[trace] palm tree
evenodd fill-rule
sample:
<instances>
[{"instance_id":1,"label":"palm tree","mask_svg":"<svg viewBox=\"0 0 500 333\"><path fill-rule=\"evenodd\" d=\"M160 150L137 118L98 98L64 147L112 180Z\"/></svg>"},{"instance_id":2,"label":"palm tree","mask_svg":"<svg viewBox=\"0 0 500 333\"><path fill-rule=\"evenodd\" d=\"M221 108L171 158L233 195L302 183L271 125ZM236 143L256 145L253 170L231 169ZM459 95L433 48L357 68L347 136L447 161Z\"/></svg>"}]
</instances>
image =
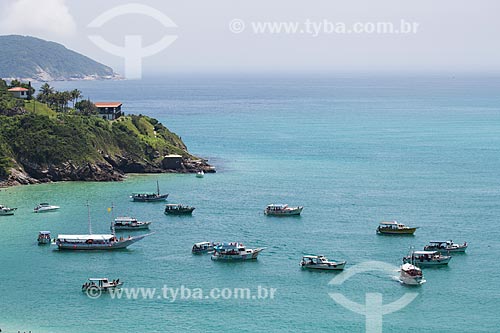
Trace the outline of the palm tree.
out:
<instances>
[{"instance_id":1,"label":"palm tree","mask_svg":"<svg viewBox=\"0 0 500 333\"><path fill-rule=\"evenodd\" d=\"M75 89L70 92L71 96L71 99L73 103L73 108L75 108L75 103L78 102L78 99L83 97L82 92L77 89Z\"/></svg>"},{"instance_id":2,"label":"palm tree","mask_svg":"<svg viewBox=\"0 0 500 333\"><path fill-rule=\"evenodd\" d=\"M49 97L51 96L55 93L54 88L52 88L47 82L40 87L40 91L38 95L37 96L37 100L38 100L43 103L47 103L52 104L48 101L52 98Z\"/></svg>"}]
</instances>

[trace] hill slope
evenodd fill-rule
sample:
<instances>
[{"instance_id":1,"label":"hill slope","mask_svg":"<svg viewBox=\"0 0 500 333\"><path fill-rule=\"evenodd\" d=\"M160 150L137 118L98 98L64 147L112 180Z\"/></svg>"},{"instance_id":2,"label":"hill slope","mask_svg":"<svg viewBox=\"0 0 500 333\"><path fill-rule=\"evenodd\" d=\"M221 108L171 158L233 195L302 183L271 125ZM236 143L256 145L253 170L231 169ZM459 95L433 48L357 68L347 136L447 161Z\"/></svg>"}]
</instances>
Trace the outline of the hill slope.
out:
<instances>
[{"instance_id":1,"label":"hill slope","mask_svg":"<svg viewBox=\"0 0 500 333\"><path fill-rule=\"evenodd\" d=\"M66 80L97 79L109 79L117 76L111 68L78 53L68 49L61 44L27 36L10 35L6 36L0 36L0 78L12 78L41 81Z\"/></svg>"}]
</instances>

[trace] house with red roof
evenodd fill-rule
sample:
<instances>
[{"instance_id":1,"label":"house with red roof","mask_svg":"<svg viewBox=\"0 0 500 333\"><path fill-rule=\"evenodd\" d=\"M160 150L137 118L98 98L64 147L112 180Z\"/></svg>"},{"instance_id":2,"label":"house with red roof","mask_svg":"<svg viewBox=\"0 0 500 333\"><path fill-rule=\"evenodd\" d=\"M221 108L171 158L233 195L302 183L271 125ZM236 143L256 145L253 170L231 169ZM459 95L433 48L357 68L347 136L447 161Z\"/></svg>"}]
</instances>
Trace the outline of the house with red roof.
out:
<instances>
[{"instance_id":1,"label":"house with red roof","mask_svg":"<svg viewBox=\"0 0 500 333\"><path fill-rule=\"evenodd\" d=\"M112 120L116 119L122 115L122 113L121 109L122 103L118 102L96 102L94 103L98 110L100 116L104 119L108 120Z\"/></svg>"},{"instance_id":2,"label":"house with red roof","mask_svg":"<svg viewBox=\"0 0 500 333\"><path fill-rule=\"evenodd\" d=\"M16 98L25 99L29 98L28 97L28 89L21 87L14 87L7 90Z\"/></svg>"}]
</instances>

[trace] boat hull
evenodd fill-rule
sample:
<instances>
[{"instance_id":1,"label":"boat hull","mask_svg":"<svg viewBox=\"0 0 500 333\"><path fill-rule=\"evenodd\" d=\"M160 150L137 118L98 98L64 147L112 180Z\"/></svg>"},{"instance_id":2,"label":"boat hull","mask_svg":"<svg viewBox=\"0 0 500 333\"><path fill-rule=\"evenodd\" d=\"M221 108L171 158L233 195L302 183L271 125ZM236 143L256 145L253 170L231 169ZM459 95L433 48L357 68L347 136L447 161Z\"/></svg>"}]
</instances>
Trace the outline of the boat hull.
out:
<instances>
[{"instance_id":1,"label":"boat hull","mask_svg":"<svg viewBox=\"0 0 500 333\"><path fill-rule=\"evenodd\" d=\"M147 236L151 234L147 234L145 235L137 236L128 238L121 241L114 242L105 244L98 244L94 243L90 244L86 243L79 243L61 242L57 241L56 244L59 250L82 251L104 250L104 251L124 249Z\"/></svg>"},{"instance_id":2,"label":"boat hull","mask_svg":"<svg viewBox=\"0 0 500 333\"><path fill-rule=\"evenodd\" d=\"M431 251L435 251L439 252L443 254L452 253L465 253L466 249L467 249L467 245L463 246L462 244L462 246L451 248L446 248L446 249L429 246L425 246L424 249L424 250Z\"/></svg>"},{"instance_id":3,"label":"boat hull","mask_svg":"<svg viewBox=\"0 0 500 333\"><path fill-rule=\"evenodd\" d=\"M133 196L132 198L134 202L158 202L167 200L168 194L164 194L166 195L162 195L155 197L148 198L144 198Z\"/></svg>"},{"instance_id":4,"label":"boat hull","mask_svg":"<svg viewBox=\"0 0 500 333\"><path fill-rule=\"evenodd\" d=\"M164 214L169 215L188 215L192 214L195 208L189 208L191 209L175 210L168 210L164 211Z\"/></svg>"},{"instance_id":5,"label":"boat hull","mask_svg":"<svg viewBox=\"0 0 500 333\"><path fill-rule=\"evenodd\" d=\"M4 208L0 210L0 216L9 216L14 215L14 212L18 209L16 208Z\"/></svg>"},{"instance_id":6,"label":"boat hull","mask_svg":"<svg viewBox=\"0 0 500 333\"><path fill-rule=\"evenodd\" d=\"M295 209L286 210L284 211L279 211L265 210L264 213L265 215L270 216L296 216L300 215L303 209L303 207L299 207Z\"/></svg>"},{"instance_id":7,"label":"boat hull","mask_svg":"<svg viewBox=\"0 0 500 333\"><path fill-rule=\"evenodd\" d=\"M59 207L55 208L49 208L35 209L34 211L35 213L39 213L50 212L55 211L59 209Z\"/></svg>"},{"instance_id":8,"label":"boat hull","mask_svg":"<svg viewBox=\"0 0 500 333\"><path fill-rule=\"evenodd\" d=\"M140 230L144 230L149 229L149 224L145 224L147 225L129 226L114 226L115 231L129 231Z\"/></svg>"},{"instance_id":9,"label":"boat hull","mask_svg":"<svg viewBox=\"0 0 500 333\"><path fill-rule=\"evenodd\" d=\"M437 260L421 260L417 259L413 260L411 258L407 257L403 260L406 263L412 263L417 266L420 267L428 267L437 266L448 265L448 264L451 259L451 257L447 257Z\"/></svg>"},{"instance_id":10,"label":"boat hull","mask_svg":"<svg viewBox=\"0 0 500 333\"><path fill-rule=\"evenodd\" d=\"M334 263L326 264L316 264L312 265L308 264L303 265L301 264L302 269L317 270L328 270L326 271L335 270L343 270L346 264L346 262L339 262L335 264Z\"/></svg>"},{"instance_id":11,"label":"boat hull","mask_svg":"<svg viewBox=\"0 0 500 333\"><path fill-rule=\"evenodd\" d=\"M378 228L377 231L378 234L391 235L413 235L415 232L417 228L411 228L399 230L391 230L388 228Z\"/></svg>"}]
</instances>

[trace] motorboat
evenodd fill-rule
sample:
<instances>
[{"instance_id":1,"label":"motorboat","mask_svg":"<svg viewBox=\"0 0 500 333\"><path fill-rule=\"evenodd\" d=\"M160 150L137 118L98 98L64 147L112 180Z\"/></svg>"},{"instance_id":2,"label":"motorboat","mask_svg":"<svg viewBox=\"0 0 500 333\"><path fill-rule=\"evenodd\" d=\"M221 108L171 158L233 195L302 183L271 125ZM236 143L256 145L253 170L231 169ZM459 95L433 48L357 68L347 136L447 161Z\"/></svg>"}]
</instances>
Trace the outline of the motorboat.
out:
<instances>
[{"instance_id":1,"label":"motorboat","mask_svg":"<svg viewBox=\"0 0 500 333\"><path fill-rule=\"evenodd\" d=\"M124 284L120 280L120 279L109 281L109 279L107 278L89 278L87 282L82 285L82 291L84 292L88 292L91 290L97 290L105 292L111 290L109 289L114 289L118 288Z\"/></svg>"},{"instance_id":2,"label":"motorboat","mask_svg":"<svg viewBox=\"0 0 500 333\"><path fill-rule=\"evenodd\" d=\"M48 203L40 203L34 208L34 212L37 213L53 211L60 209L60 207L59 206L51 205Z\"/></svg>"},{"instance_id":3,"label":"motorboat","mask_svg":"<svg viewBox=\"0 0 500 333\"><path fill-rule=\"evenodd\" d=\"M192 252L193 254L197 254L210 253L214 251L214 245L215 247L218 243L209 242L207 241L208 242L203 242L195 243L192 248Z\"/></svg>"},{"instance_id":4,"label":"motorboat","mask_svg":"<svg viewBox=\"0 0 500 333\"><path fill-rule=\"evenodd\" d=\"M293 216L300 215L303 209L303 206L290 207L286 204L271 204L266 206L264 213L265 214L269 216Z\"/></svg>"},{"instance_id":5,"label":"motorboat","mask_svg":"<svg viewBox=\"0 0 500 333\"><path fill-rule=\"evenodd\" d=\"M390 221L388 222L380 222L379 227L378 225L377 232L378 234L399 235L413 235L418 227L410 227L396 221Z\"/></svg>"},{"instance_id":6,"label":"motorboat","mask_svg":"<svg viewBox=\"0 0 500 333\"><path fill-rule=\"evenodd\" d=\"M423 276L422 271L420 268L410 263L404 263L400 268L400 274L399 281L404 284L411 285L420 285L426 282L426 281Z\"/></svg>"},{"instance_id":7,"label":"motorboat","mask_svg":"<svg viewBox=\"0 0 500 333\"><path fill-rule=\"evenodd\" d=\"M199 178L203 178L204 176L204 172L202 171L200 171L196 173L196 177Z\"/></svg>"},{"instance_id":8,"label":"motorboat","mask_svg":"<svg viewBox=\"0 0 500 333\"><path fill-rule=\"evenodd\" d=\"M186 215L190 214L194 211L195 207L179 204L167 204L165 208L164 213L168 215Z\"/></svg>"},{"instance_id":9,"label":"motorboat","mask_svg":"<svg viewBox=\"0 0 500 333\"><path fill-rule=\"evenodd\" d=\"M437 251L412 251L409 256L404 257L403 260L404 263L412 263L417 266L420 267L447 265L452 257L450 256L445 256L441 254Z\"/></svg>"},{"instance_id":10,"label":"motorboat","mask_svg":"<svg viewBox=\"0 0 500 333\"><path fill-rule=\"evenodd\" d=\"M442 253L464 253L466 250L468 246L467 241L462 244L458 244L454 243L451 239L446 241L431 241L428 246L427 244L424 248L424 250L431 251L438 251Z\"/></svg>"},{"instance_id":11,"label":"motorboat","mask_svg":"<svg viewBox=\"0 0 500 333\"><path fill-rule=\"evenodd\" d=\"M92 226L90 216L90 208L88 214L88 234L71 235L65 234L59 234L56 239L55 242L59 250L113 250L126 248L134 243L152 234L145 234L137 236L119 237L119 238L115 235L113 221L111 225L112 234L92 234Z\"/></svg>"},{"instance_id":12,"label":"motorboat","mask_svg":"<svg viewBox=\"0 0 500 333\"><path fill-rule=\"evenodd\" d=\"M167 198L169 194L162 194L161 195L158 180L157 183L157 191L155 192L151 192L133 193L131 197L133 201L140 202L150 202L165 201Z\"/></svg>"},{"instance_id":13,"label":"motorboat","mask_svg":"<svg viewBox=\"0 0 500 333\"><path fill-rule=\"evenodd\" d=\"M131 217L118 217L116 218L115 218L113 226L116 231L127 230L127 231L136 230L140 230L149 229L149 225L152 223L148 221L139 221L135 218Z\"/></svg>"},{"instance_id":14,"label":"motorboat","mask_svg":"<svg viewBox=\"0 0 500 333\"><path fill-rule=\"evenodd\" d=\"M50 244L51 240L51 235L50 231L40 231L38 235L37 242L38 240L38 245L41 245Z\"/></svg>"},{"instance_id":15,"label":"motorboat","mask_svg":"<svg viewBox=\"0 0 500 333\"><path fill-rule=\"evenodd\" d=\"M15 210L17 210L17 208L10 208L3 205L0 205L0 216L3 216L14 215Z\"/></svg>"},{"instance_id":16,"label":"motorboat","mask_svg":"<svg viewBox=\"0 0 500 333\"><path fill-rule=\"evenodd\" d=\"M214 252L211 257L212 260L224 260L228 261L241 260L250 260L257 259L259 254L264 248L251 249L247 249L243 244L236 242L232 242L230 243L222 243L214 246Z\"/></svg>"},{"instance_id":17,"label":"motorboat","mask_svg":"<svg viewBox=\"0 0 500 333\"><path fill-rule=\"evenodd\" d=\"M343 270L346 264L346 261L328 260L325 256L319 255L308 255L303 257L300 263L300 266L305 269L331 270Z\"/></svg>"}]
</instances>

